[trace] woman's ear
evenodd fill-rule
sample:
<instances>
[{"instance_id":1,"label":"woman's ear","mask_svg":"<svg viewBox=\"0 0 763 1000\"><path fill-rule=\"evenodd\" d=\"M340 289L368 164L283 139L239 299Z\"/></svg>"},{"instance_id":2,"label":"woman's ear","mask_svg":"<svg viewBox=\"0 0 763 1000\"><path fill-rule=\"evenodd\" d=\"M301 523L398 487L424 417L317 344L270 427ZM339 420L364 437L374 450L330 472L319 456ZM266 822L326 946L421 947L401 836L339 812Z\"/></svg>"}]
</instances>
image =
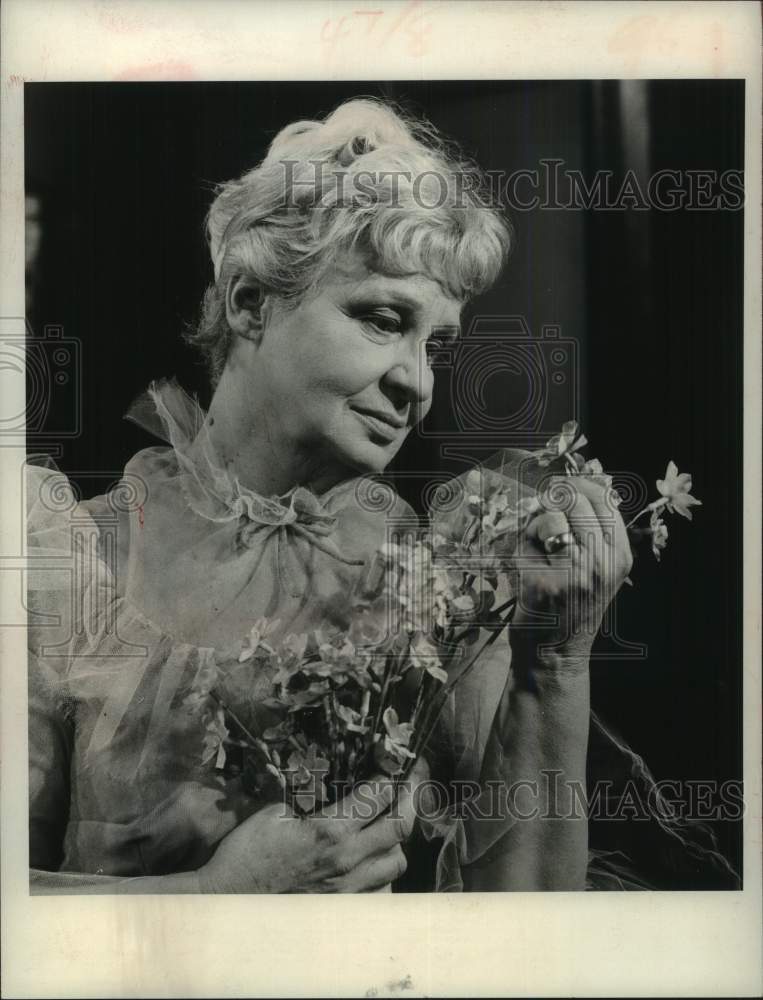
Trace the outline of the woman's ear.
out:
<instances>
[{"instance_id":1,"label":"woman's ear","mask_svg":"<svg viewBox=\"0 0 763 1000\"><path fill-rule=\"evenodd\" d=\"M245 276L239 276L229 282L226 291L226 316L229 327L234 333L253 341L259 341L266 321L266 308L267 298L261 286L252 278Z\"/></svg>"}]
</instances>

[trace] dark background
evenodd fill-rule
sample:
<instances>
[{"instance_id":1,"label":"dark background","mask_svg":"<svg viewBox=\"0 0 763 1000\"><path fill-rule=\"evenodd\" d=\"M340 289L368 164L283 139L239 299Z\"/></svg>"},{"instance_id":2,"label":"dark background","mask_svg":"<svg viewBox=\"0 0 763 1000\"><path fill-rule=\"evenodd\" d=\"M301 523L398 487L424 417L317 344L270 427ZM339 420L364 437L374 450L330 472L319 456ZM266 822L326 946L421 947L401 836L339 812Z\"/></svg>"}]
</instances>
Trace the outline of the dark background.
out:
<instances>
[{"instance_id":1,"label":"dark background","mask_svg":"<svg viewBox=\"0 0 763 1000\"><path fill-rule=\"evenodd\" d=\"M106 490L133 452L154 442L120 417L152 378L174 375L205 402L209 397L203 366L179 340L183 325L193 321L211 272L202 225L214 183L237 176L262 158L270 140L287 121L324 115L344 99L365 94L389 97L426 116L488 170L538 169L541 158L559 159L591 180L597 170L610 170L618 180L632 167L643 184L656 170L742 170L744 158L742 81L571 82L26 84L25 91L26 192L40 198L42 240L28 314L35 339L52 343L51 325L79 343L80 366L47 393L29 450L49 452L86 496ZM542 208L511 214L517 242L506 273L494 289L471 307L470 315L523 317L534 339L550 323L578 345L582 399L573 412L564 391L548 401L543 428L549 435L569 416L580 418L595 454L622 484L646 482L650 499L670 457L694 476L694 493L704 501L692 524L672 517L670 543L660 567L644 552L616 604L619 635L649 648L645 660L618 660L622 647L602 638L593 667L593 707L643 757L657 779L719 781L741 778L741 574L743 211L567 210ZM591 828L593 846L626 850L656 886L666 888L728 888L735 884L714 865L672 849L650 824L595 822ZM437 431L450 426L454 404L443 383L422 434L408 443L395 465L397 488L419 506L423 474L461 471L471 445L463 438L461 459L444 457ZM527 393L520 374L499 370L486 387L486 407L494 414L510 412ZM716 822L717 845L741 872L741 823ZM595 778L600 749L592 737L591 776Z\"/></svg>"}]
</instances>

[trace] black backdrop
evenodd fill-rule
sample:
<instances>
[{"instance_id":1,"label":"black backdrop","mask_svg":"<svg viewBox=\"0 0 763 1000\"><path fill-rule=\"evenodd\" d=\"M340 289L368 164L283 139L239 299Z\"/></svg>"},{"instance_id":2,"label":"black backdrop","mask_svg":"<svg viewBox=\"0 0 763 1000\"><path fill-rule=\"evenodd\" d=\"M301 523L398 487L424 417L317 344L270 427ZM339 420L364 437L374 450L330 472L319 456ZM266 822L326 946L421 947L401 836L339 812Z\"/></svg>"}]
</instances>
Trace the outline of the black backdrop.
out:
<instances>
[{"instance_id":1,"label":"black backdrop","mask_svg":"<svg viewBox=\"0 0 763 1000\"><path fill-rule=\"evenodd\" d=\"M153 443L120 416L152 378L175 374L187 388L207 397L204 370L178 337L185 322L192 322L211 271L201 230L213 183L238 175L263 157L267 143L287 121L325 114L342 100L363 94L387 96L425 114L488 170L537 169L542 158L557 159L591 179L599 169L621 176L632 166L642 181L659 169L727 171L743 168L744 83L738 81L576 82L26 84L25 89L26 190L42 202L42 247L29 317L36 338L49 338L52 324L80 343L81 368L68 386L79 394L83 417L78 430L68 390L54 391L29 449L50 452L86 495L104 490L134 451ZM620 661L611 642L601 641L593 668L594 707L644 757L657 779L715 781L741 778L741 563L743 211L574 210L540 207L511 213L517 244L504 279L470 311L482 315L522 316L535 337L544 324L555 324L579 346L582 399L577 408L594 453L612 470L626 470L653 485L669 457L694 475L695 493L704 501L692 524L671 522L671 542L659 568L646 556L634 568L635 585L617 598L618 630L625 639L648 645L646 659ZM673 888L723 888L731 884L704 862L665 860L649 833L624 831L622 824L593 824L593 844L625 848L646 863L656 884ZM420 484L412 472L463 466L443 458L436 437L422 435L411 441L396 463L399 489L416 504ZM504 413L524 389L505 371L487 385L487 405ZM741 823L717 822L719 845L738 871L741 866ZM427 427L446 425L454 402L440 389ZM572 414L563 393L548 405L550 430Z\"/></svg>"}]
</instances>

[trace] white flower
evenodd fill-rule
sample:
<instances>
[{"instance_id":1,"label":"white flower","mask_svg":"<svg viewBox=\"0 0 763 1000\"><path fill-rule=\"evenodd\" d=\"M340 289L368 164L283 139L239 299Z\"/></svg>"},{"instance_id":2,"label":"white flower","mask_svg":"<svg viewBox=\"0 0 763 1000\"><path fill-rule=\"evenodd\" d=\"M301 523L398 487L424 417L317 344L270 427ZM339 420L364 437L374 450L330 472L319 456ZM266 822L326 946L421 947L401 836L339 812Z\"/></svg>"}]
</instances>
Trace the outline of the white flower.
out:
<instances>
[{"instance_id":1,"label":"white flower","mask_svg":"<svg viewBox=\"0 0 763 1000\"><path fill-rule=\"evenodd\" d=\"M280 618L270 622L267 618L259 618L255 623L245 640L240 654L238 658L240 662L244 662L252 658L256 651L260 648L264 649L268 654L273 654L273 648L269 643L265 642L265 638L273 634L280 625Z\"/></svg>"},{"instance_id":2,"label":"white flower","mask_svg":"<svg viewBox=\"0 0 763 1000\"><path fill-rule=\"evenodd\" d=\"M656 486L661 495L667 499L667 508L672 512L678 513L691 521L692 514L689 508L695 505L701 505L701 501L690 495L692 487L692 479L690 473L679 473L676 463L671 460L668 464L664 479L656 480Z\"/></svg>"}]
</instances>

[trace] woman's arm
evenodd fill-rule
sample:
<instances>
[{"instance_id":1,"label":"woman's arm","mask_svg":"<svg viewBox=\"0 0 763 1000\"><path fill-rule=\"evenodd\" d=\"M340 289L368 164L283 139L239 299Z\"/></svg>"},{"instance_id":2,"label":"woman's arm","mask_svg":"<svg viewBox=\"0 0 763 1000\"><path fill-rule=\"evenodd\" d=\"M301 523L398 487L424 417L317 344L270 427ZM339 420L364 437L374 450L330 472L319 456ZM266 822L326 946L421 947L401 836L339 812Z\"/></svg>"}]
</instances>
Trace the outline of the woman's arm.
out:
<instances>
[{"instance_id":1,"label":"woman's arm","mask_svg":"<svg viewBox=\"0 0 763 1000\"><path fill-rule=\"evenodd\" d=\"M198 873L190 872L151 877L117 877L93 875L80 873L54 872L32 868L30 872L30 891L32 895L83 894L91 895L96 894L151 894L196 893L201 891Z\"/></svg>"},{"instance_id":2,"label":"woman's arm","mask_svg":"<svg viewBox=\"0 0 763 1000\"><path fill-rule=\"evenodd\" d=\"M282 804L269 805L255 813L224 837L211 859L197 870L158 876L115 877L35 869L31 870L30 887L33 894L292 893L365 892L383 889L405 872L406 860L400 844L410 835L415 820L414 793L405 789L393 811L385 812L393 799L393 783L387 778L381 778L351 793L328 810L306 818L289 815Z\"/></svg>"},{"instance_id":3,"label":"woman's arm","mask_svg":"<svg viewBox=\"0 0 763 1000\"><path fill-rule=\"evenodd\" d=\"M508 829L495 845L462 872L467 890L584 889L588 854L585 780L589 717L589 655L605 610L631 569L632 558L623 521L603 487L582 477L565 478L566 493L563 510L550 505L528 527L515 554L517 609L510 631L513 674L495 717L481 779L500 783ZM556 552L547 552L545 541L561 534L570 541Z\"/></svg>"},{"instance_id":4,"label":"woman's arm","mask_svg":"<svg viewBox=\"0 0 763 1000\"><path fill-rule=\"evenodd\" d=\"M462 871L466 891L531 890L571 890L584 888L588 853L585 788L589 709L588 657L582 656L569 657L555 653L536 654L532 641L523 640L512 646L513 687L508 688L495 719L482 780L494 782L501 791L503 811L510 829L480 859ZM479 816L470 821L480 823Z\"/></svg>"},{"instance_id":5,"label":"woman's arm","mask_svg":"<svg viewBox=\"0 0 763 1000\"><path fill-rule=\"evenodd\" d=\"M28 670L29 816L30 890L32 894L85 893L89 894L199 892L198 878L195 872L157 877L121 877L57 871L63 857L63 840L69 812L71 751L74 725L62 709L54 692L55 682L46 676L42 663L33 651L29 651Z\"/></svg>"},{"instance_id":6,"label":"woman's arm","mask_svg":"<svg viewBox=\"0 0 763 1000\"><path fill-rule=\"evenodd\" d=\"M119 877L57 870L63 858L63 838L69 811L71 747L74 727L61 710L34 654L30 654L29 677L30 817L30 891L34 894L107 894L340 892L360 892L378 890L403 875L406 861L400 844L410 835L415 818L414 789L402 793L396 810L382 816L392 800L393 782L382 777L365 789L358 789L315 817L304 819L290 815L284 804L269 805L254 813L223 837L209 861L197 870L157 876ZM414 784L427 776L423 761L412 776ZM176 804L177 823L184 822L182 794Z\"/></svg>"}]
</instances>

